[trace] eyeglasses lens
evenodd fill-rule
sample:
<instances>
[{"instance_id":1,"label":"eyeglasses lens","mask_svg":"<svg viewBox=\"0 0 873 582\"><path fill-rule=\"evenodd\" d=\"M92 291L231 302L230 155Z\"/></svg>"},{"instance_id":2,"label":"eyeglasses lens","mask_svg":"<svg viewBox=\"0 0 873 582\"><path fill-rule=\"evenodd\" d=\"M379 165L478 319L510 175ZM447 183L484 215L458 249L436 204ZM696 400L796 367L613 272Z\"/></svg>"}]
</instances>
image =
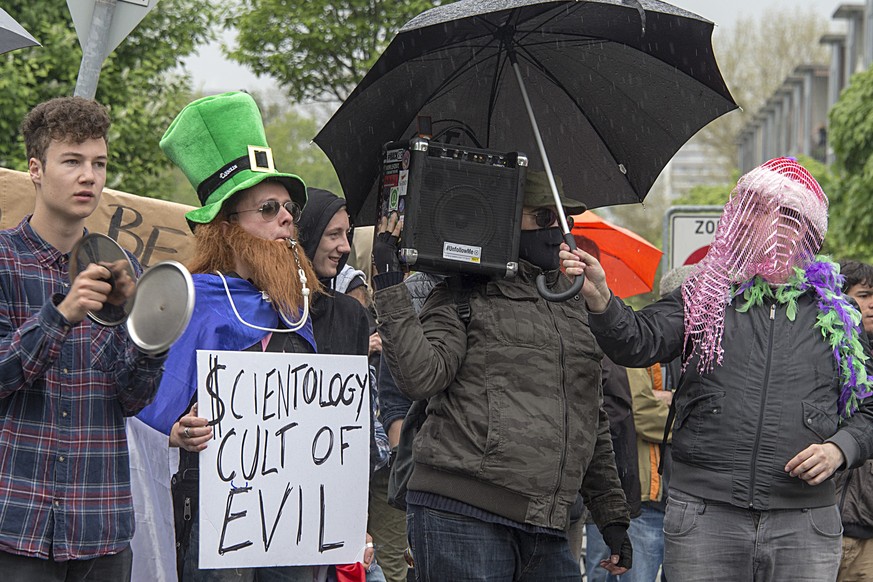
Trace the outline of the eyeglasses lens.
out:
<instances>
[{"instance_id":1,"label":"eyeglasses lens","mask_svg":"<svg viewBox=\"0 0 873 582\"><path fill-rule=\"evenodd\" d=\"M299 212L297 205L292 201L287 201L281 204L277 201L273 200L268 200L260 206L258 210L264 220L269 221L275 219L279 212L279 207L284 207L286 211L290 214L295 221L297 220Z\"/></svg>"},{"instance_id":2,"label":"eyeglasses lens","mask_svg":"<svg viewBox=\"0 0 873 582\"><path fill-rule=\"evenodd\" d=\"M559 221L558 213L552 208L541 208L536 211L535 216L536 223L539 228L547 228ZM566 216L568 228L572 229L574 222L573 218L570 216Z\"/></svg>"}]
</instances>

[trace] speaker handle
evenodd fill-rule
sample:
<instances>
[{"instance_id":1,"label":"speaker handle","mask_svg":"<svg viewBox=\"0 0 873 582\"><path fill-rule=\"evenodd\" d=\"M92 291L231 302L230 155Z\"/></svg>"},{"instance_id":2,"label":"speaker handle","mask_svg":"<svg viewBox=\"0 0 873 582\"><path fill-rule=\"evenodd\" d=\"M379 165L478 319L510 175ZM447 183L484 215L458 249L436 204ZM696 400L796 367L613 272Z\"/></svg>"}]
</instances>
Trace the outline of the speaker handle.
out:
<instances>
[{"instance_id":1,"label":"speaker handle","mask_svg":"<svg viewBox=\"0 0 873 582\"><path fill-rule=\"evenodd\" d=\"M584 273L577 276L570 288L562 292L554 293L550 291L546 285L544 274L539 274L536 280L537 289L540 295L548 301L555 302L560 302L565 301L577 295L581 289L584 283ZM577 246L573 234L568 232L563 235L566 243L570 248L571 251L576 250Z\"/></svg>"}]
</instances>

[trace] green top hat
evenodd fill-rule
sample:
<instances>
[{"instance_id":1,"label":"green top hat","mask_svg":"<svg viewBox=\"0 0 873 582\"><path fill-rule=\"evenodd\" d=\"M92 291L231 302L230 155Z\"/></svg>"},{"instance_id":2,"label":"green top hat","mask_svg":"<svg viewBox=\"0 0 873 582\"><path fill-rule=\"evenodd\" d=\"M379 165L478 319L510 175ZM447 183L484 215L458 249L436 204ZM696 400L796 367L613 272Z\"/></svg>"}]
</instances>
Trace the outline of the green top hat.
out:
<instances>
[{"instance_id":1,"label":"green top hat","mask_svg":"<svg viewBox=\"0 0 873 582\"><path fill-rule=\"evenodd\" d=\"M288 191L293 201L302 208L307 200L305 183L296 175L276 172L271 150L268 146L260 112L253 98L246 93L232 92L198 99L186 106L173 121L160 141L160 148L183 172L197 192L202 207L186 213L186 218L193 223L209 223L218 215L225 201L238 192L254 186L267 179L281 183Z\"/></svg>"}]
</instances>

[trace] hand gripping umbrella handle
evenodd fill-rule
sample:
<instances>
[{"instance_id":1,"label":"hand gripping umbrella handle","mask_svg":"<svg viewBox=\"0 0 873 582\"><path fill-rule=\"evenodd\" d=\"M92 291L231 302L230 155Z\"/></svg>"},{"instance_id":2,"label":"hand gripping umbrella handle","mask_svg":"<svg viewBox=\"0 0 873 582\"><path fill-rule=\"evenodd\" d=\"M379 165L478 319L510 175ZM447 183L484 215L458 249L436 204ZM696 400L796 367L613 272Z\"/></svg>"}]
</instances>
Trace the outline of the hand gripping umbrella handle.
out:
<instances>
[{"instance_id":1,"label":"hand gripping umbrella handle","mask_svg":"<svg viewBox=\"0 0 873 582\"><path fill-rule=\"evenodd\" d=\"M536 280L537 289L540 295L548 301L555 302L560 302L565 301L577 295L581 289L584 283L584 273L577 276L570 288L562 292L554 293L550 291L546 285L544 274L540 274ZM564 239L571 251L577 248L573 234L568 232L564 234Z\"/></svg>"}]
</instances>

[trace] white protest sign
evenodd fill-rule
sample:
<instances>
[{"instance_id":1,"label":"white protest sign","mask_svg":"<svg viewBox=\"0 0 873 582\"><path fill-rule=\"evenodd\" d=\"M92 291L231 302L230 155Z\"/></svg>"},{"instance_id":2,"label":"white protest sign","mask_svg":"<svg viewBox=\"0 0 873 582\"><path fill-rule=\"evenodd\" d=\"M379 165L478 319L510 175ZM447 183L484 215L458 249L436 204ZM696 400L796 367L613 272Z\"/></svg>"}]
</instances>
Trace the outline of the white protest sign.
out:
<instances>
[{"instance_id":1,"label":"white protest sign","mask_svg":"<svg viewBox=\"0 0 873 582\"><path fill-rule=\"evenodd\" d=\"M366 357L264 352L244 352L197 350L199 415L213 422L214 438L200 454L200 568L222 568L353 563L360 558L365 542L368 496L370 424L369 371Z\"/></svg>"}]
</instances>

